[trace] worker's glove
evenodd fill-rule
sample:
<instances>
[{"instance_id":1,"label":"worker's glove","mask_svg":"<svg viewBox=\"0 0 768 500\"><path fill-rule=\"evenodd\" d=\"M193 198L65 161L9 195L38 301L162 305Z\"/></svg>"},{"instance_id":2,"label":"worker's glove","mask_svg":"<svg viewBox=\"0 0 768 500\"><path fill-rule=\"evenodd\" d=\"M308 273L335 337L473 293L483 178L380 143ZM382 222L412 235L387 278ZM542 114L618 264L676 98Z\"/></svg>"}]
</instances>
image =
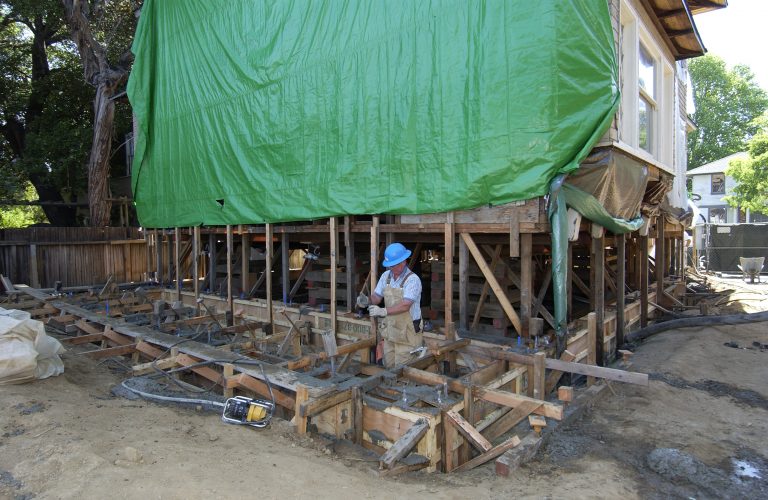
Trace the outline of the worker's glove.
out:
<instances>
[{"instance_id":1,"label":"worker's glove","mask_svg":"<svg viewBox=\"0 0 768 500\"><path fill-rule=\"evenodd\" d=\"M361 293L357 296L356 306L360 309L365 309L369 307L370 303L369 299L365 294Z\"/></svg>"},{"instance_id":2,"label":"worker's glove","mask_svg":"<svg viewBox=\"0 0 768 500\"><path fill-rule=\"evenodd\" d=\"M382 317L382 318L387 316L387 312L386 308L379 307L374 305L373 305L368 308L369 315L372 317Z\"/></svg>"}]
</instances>

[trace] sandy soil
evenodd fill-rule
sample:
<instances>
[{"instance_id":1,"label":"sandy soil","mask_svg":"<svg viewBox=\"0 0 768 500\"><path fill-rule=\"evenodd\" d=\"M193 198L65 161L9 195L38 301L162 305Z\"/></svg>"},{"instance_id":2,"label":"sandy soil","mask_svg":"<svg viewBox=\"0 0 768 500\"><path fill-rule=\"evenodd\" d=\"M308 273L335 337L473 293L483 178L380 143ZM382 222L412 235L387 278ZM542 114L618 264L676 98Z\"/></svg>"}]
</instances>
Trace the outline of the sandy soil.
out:
<instances>
[{"instance_id":1,"label":"sandy soil","mask_svg":"<svg viewBox=\"0 0 768 500\"><path fill-rule=\"evenodd\" d=\"M66 354L64 375L25 385L0 387L0 498L182 498L403 498L416 496L434 498L663 498L768 497L768 352L750 348L753 342L768 344L768 323L745 326L680 330L659 334L638 348L631 369L652 374L650 388L611 383L610 392L578 421L557 431L535 460L505 479L496 477L491 464L460 475L412 473L391 480L374 476L375 460L346 443L333 443L316 437L299 439L287 422L278 421L264 430L225 425L216 414L116 397L109 390L122 379L111 363L98 364L71 351ZM741 460L761 478L738 477L733 460ZM723 345L734 341L740 348Z\"/></svg>"}]
</instances>

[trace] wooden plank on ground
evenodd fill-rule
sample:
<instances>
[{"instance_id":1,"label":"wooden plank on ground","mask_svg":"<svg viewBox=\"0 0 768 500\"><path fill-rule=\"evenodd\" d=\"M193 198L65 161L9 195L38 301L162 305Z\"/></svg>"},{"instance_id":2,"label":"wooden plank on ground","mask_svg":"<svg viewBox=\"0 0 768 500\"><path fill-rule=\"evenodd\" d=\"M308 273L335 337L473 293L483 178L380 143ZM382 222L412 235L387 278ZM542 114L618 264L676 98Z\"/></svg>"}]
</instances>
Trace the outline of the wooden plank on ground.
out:
<instances>
[{"instance_id":1,"label":"wooden plank on ground","mask_svg":"<svg viewBox=\"0 0 768 500\"><path fill-rule=\"evenodd\" d=\"M539 404L533 412L539 414L558 420L562 420L563 416L563 410L562 406L542 401L525 396L505 391L487 389L480 387L474 387L475 397L497 404L510 407L515 408L526 402L535 402Z\"/></svg>"},{"instance_id":2,"label":"wooden plank on ground","mask_svg":"<svg viewBox=\"0 0 768 500\"><path fill-rule=\"evenodd\" d=\"M539 407L543 403L535 401L527 401L522 403L511 411L507 413L486 428L484 432L485 437L491 442L507 432L520 422L526 418Z\"/></svg>"},{"instance_id":3,"label":"wooden plank on ground","mask_svg":"<svg viewBox=\"0 0 768 500\"><path fill-rule=\"evenodd\" d=\"M391 468L394 463L407 455L410 451L426 433L429 427L427 420L421 419L411 426L387 451L380 459L380 464L382 467Z\"/></svg>"},{"instance_id":4,"label":"wooden plank on ground","mask_svg":"<svg viewBox=\"0 0 768 500\"><path fill-rule=\"evenodd\" d=\"M94 350L81 353L82 355L86 355L94 359L99 359L116 356L119 356L132 353L136 350L136 344L129 344L110 348Z\"/></svg>"},{"instance_id":5,"label":"wooden plank on ground","mask_svg":"<svg viewBox=\"0 0 768 500\"><path fill-rule=\"evenodd\" d=\"M60 338L60 342L69 345L75 345L88 343L95 342L100 342L103 338L102 333L96 333L94 334L84 335L76 337L69 337L61 339Z\"/></svg>"},{"instance_id":6,"label":"wooden plank on ground","mask_svg":"<svg viewBox=\"0 0 768 500\"><path fill-rule=\"evenodd\" d=\"M488 451L476 457L454 469L452 472L460 472L470 470L491 460L499 456L508 450L520 445L520 440L517 436L513 436L512 438L492 448Z\"/></svg>"},{"instance_id":7,"label":"wooden plank on ground","mask_svg":"<svg viewBox=\"0 0 768 500\"><path fill-rule=\"evenodd\" d=\"M455 411L451 410L445 413L448 419L465 438L470 443L476 448L482 452L486 452L492 448L492 444L466 420L459 414Z\"/></svg>"}]
</instances>

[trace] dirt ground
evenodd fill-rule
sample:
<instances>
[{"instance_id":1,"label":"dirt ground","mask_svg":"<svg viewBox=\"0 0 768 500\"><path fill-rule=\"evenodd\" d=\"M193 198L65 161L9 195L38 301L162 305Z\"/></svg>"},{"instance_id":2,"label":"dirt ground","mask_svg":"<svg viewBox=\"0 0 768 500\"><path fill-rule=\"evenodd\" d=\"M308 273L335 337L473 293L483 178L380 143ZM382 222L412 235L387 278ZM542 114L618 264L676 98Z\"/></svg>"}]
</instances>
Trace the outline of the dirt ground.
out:
<instances>
[{"instance_id":1,"label":"dirt ground","mask_svg":"<svg viewBox=\"0 0 768 500\"><path fill-rule=\"evenodd\" d=\"M288 422L277 421L263 430L224 425L217 414L117 397L109 391L122 377L113 362L99 364L71 351L65 354L64 375L24 385L0 387L0 498L164 498L409 498L549 498L768 498L768 353L752 343L768 344L768 323L758 323L745 326L674 330L654 336L638 348L632 359L632 369L652 375L649 388L612 383L607 394L576 422L559 428L533 461L506 478L496 477L492 463L464 474L428 474L417 472L391 479L379 478L372 472L377 462L349 444L295 436Z\"/></svg>"}]
</instances>

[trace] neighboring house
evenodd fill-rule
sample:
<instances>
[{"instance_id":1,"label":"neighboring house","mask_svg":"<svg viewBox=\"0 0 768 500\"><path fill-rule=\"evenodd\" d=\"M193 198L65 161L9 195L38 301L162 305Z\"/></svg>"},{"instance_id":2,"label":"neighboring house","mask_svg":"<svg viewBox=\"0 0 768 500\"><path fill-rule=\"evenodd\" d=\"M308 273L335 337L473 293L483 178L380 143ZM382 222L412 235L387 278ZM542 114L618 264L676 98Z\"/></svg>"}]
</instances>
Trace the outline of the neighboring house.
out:
<instances>
[{"instance_id":1,"label":"neighboring house","mask_svg":"<svg viewBox=\"0 0 768 500\"><path fill-rule=\"evenodd\" d=\"M720 224L725 223L752 222L768 222L768 215L757 213L752 213L748 210L739 214L739 210L731 206L724 200L725 196L732 194L737 182L731 177L726 175L725 173L731 161L748 158L748 152L738 152L688 171L686 175L691 179L694 198L695 202L700 209L702 215L708 223Z\"/></svg>"}]
</instances>

